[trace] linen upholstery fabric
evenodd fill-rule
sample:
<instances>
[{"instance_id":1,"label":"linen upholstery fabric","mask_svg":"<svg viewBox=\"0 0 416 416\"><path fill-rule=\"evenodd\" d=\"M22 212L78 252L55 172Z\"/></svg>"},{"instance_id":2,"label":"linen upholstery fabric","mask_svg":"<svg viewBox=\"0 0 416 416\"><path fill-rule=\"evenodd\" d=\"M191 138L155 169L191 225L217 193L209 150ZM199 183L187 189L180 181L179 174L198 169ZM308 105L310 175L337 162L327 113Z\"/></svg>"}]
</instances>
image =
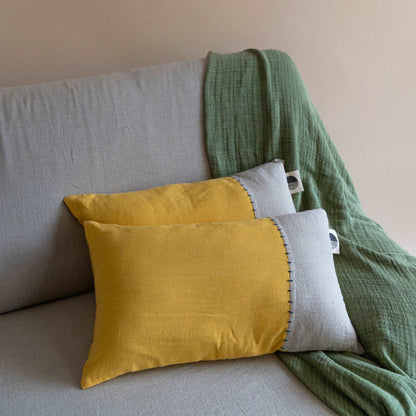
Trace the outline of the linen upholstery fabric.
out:
<instances>
[{"instance_id":1,"label":"linen upholstery fabric","mask_svg":"<svg viewBox=\"0 0 416 416\"><path fill-rule=\"evenodd\" d=\"M110 194L82 194L70 196L63 199L74 216L82 223L89 220L105 223L124 225L155 225L237 220L276 215L286 214L295 212L292 198L289 190L282 161L274 161L237 174L232 177L190 183L174 184L134 192Z\"/></svg>"},{"instance_id":2,"label":"linen upholstery fabric","mask_svg":"<svg viewBox=\"0 0 416 416\"><path fill-rule=\"evenodd\" d=\"M83 373L81 385L86 388L125 373L159 366L204 360L226 359L266 354L281 349L287 351L325 349L359 351L356 335L346 311L337 281L328 234L328 224L325 212L320 210L284 216L231 222L136 227L105 224L89 221L84 224L94 272L97 304L94 338ZM286 230L282 225L281 219L290 226Z\"/></svg>"},{"instance_id":3,"label":"linen upholstery fabric","mask_svg":"<svg viewBox=\"0 0 416 416\"><path fill-rule=\"evenodd\" d=\"M0 322L0 338L0 399L2 416L27 416L40 415L44 416L69 415L131 416L162 415L181 416L185 414L200 416L212 416L222 414L239 416L242 412L250 416L279 414L283 416L304 415L336 415L301 383L275 354L251 358L194 363L144 371L139 374L128 374L85 391L78 386L81 373L92 340L95 308L94 293L87 293L1 315Z\"/></svg>"},{"instance_id":4,"label":"linen upholstery fabric","mask_svg":"<svg viewBox=\"0 0 416 416\"><path fill-rule=\"evenodd\" d=\"M278 156L285 160L287 170L301 170L305 191L293 197L298 211L320 207L327 211L331 227L336 229L341 243L341 255L335 257L337 273L348 312L366 353L363 357L344 353L320 352L279 355L301 380L324 401L342 415L416 415L416 310L416 260L390 239L379 225L365 215L347 171L308 95L293 61L284 52L250 50L230 55L210 54L205 86L205 123L208 154L214 176L231 174L238 170L244 170Z\"/></svg>"},{"instance_id":5,"label":"linen upholstery fabric","mask_svg":"<svg viewBox=\"0 0 416 416\"><path fill-rule=\"evenodd\" d=\"M81 192L125 192L178 182L188 182L208 179L210 174L203 145L202 94L205 60L199 60L146 68L115 74L31 86L0 89L0 210L2 217L0 224L0 313L92 289L93 283L87 248L82 232L62 202L63 196Z\"/></svg>"}]
</instances>

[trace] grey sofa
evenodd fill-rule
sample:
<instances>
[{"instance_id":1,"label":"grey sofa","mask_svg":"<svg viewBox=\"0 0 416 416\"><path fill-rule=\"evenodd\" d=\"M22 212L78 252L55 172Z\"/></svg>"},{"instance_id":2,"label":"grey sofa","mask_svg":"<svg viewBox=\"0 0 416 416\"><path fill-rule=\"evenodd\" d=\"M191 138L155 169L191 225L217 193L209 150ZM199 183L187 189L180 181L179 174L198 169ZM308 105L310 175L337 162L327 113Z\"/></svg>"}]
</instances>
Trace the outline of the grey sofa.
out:
<instances>
[{"instance_id":1,"label":"grey sofa","mask_svg":"<svg viewBox=\"0 0 416 416\"><path fill-rule=\"evenodd\" d=\"M0 389L0 415L305 415L335 414L309 391L283 364L276 355L236 360L181 365L129 374L84 391L79 386L82 369L92 338L95 311L92 274L82 228L70 214L62 202L63 196L84 192L105 193L135 190L169 183L201 180L211 177L204 150L202 98L205 60L197 60L134 70L127 72L31 86L0 89Z\"/></svg>"}]
</instances>

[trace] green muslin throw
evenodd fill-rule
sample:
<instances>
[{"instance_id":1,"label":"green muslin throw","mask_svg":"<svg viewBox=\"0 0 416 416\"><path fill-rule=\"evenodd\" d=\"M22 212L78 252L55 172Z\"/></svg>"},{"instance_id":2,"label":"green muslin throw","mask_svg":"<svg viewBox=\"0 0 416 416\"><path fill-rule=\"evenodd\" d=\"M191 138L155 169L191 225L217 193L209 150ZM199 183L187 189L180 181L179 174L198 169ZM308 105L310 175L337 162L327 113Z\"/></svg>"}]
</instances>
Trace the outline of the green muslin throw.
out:
<instances>
[{"instance_id":1,"label":"green muslin throw","mask_svg":"<svg viewBox=\"0 0 416 416\"><path fill-rule=\"evenodd\" d=\"M296 67L287 54L273 50L249 50L231 54L209 53L204 95L206 147L213 177L224 176L253 167L277 157L285 160L287 171L300 170L305 191L293 197L298 211L321 207L327 211L331 227L337 230L341 245L341 255L335 257L336 269L348 312L366 353L362 356L349 353L324 352L292 353L278 353L281 359L322 400L341 415L416 415L416 259L389 238L378 224L367 217L361 206L352 182L346 169L307 93ZM386 203L395 204L386 191Z\"/></svg>"}]
</instances>

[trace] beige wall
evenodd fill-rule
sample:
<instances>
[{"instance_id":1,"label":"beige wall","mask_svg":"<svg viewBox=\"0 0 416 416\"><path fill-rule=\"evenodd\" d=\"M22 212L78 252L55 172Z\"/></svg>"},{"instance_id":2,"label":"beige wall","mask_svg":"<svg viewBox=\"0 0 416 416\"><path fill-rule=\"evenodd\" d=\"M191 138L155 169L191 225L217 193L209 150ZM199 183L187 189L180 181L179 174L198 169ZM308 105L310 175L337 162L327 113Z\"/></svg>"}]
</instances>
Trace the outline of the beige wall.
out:
<instances>
[{"instance_id":1,"label":"beige wall","mask_svg":"<svg viewBox=\"0 0 416 416\"><path fill-rule=\"evenodd\" d=\"M367 213L383 225L388 233L412 253L416 255L416 208L416 167L416 32L414 28L415 0L397 0L393 3L386 0L273 0L65 0L2 0L0 4L0 86L20 85L123 70L152 64L204 57L208 50L229 52L252 47L281 49L287 51L295 60L313 99L352 176Z\"/></svg>"}]
</instances>

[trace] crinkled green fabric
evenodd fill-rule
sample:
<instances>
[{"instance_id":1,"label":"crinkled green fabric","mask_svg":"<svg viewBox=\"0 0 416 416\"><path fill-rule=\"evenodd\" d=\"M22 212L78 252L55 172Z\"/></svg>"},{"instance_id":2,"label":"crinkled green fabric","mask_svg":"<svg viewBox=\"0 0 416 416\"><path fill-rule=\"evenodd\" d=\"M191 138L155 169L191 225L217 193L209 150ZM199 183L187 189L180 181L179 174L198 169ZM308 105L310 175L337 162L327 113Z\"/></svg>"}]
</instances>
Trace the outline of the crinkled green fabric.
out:
<instances>
[{"instance_id":1,"label":"crinkled green fabric","mask_svg":"<svg viewBox=\"0 0 416 416\"><path fill-rule=\"evenodd\" d=\"M341 245L341 255L335 257L337 273L348 311L359 338L366 351L364 356L347 353L325 352L293 353L279 353L280 357L301 380L327 404L341 415L416 415L416 260L388 237L379 225L367 217L363 211L353 185L346 169L306 91L295 65L287 54L273 50L248 50L243 52L222 55L209 53L205 87L205 128L208 157L214 177L230 175L278 157L285 160L287 171L300 169L305 191L294 196L296 208L301 211L321 207L327 211L331 227L337 230ZM386 203L395 204L391 199L386 192Z\"/></svg>"}]
</instances>

